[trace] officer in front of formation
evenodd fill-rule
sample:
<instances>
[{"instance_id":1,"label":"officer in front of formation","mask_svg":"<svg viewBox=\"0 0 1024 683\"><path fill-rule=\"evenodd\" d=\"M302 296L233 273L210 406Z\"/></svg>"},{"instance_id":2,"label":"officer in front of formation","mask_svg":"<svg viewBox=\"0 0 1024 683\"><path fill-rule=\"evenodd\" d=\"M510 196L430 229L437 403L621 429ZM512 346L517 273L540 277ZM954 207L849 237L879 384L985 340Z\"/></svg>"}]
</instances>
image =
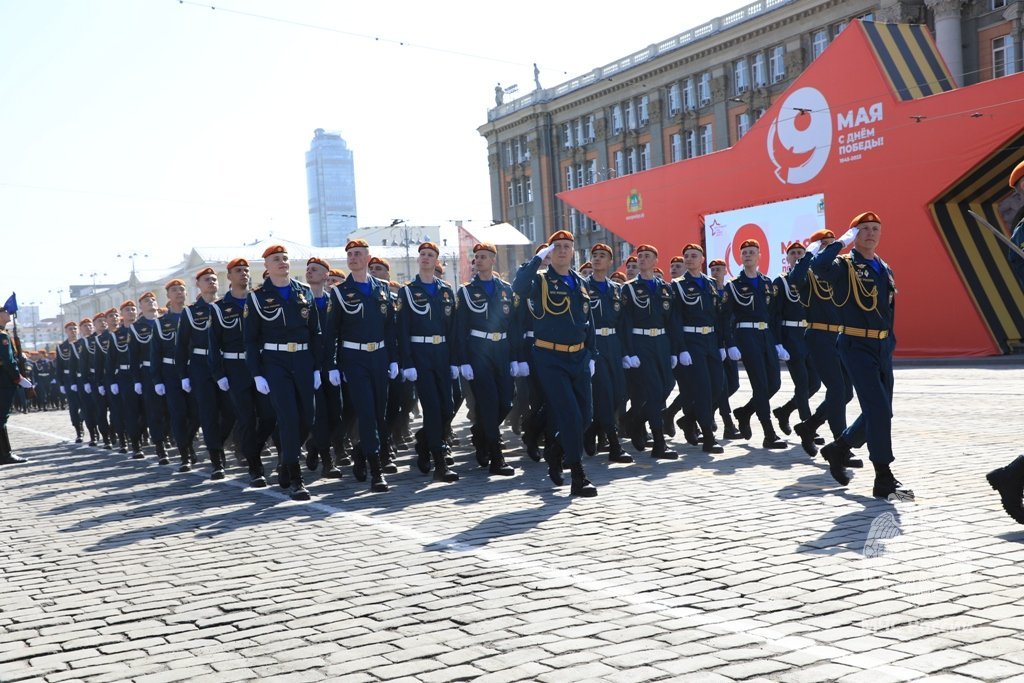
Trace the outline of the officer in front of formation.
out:
<instances>
[{"instance_id":1,"label":"officer in front of formation","mask_svg":"<svg viewBox=\"0 0 1024 683\"><path fill-rule=\"evenodd\" d=\"M432 464L434 481L455 482L460 476L448 467L445 458L444 439L454 414L452 382L459 374L454 352L454 338L455 293L449 284L434 275L440 248L433 242L424 242L418 246L418 273L413 280L399 290L396 304L398 328L398 349L403 378L415 385L423 416L423 428L416 433L417 466L423 474L429 472Z\"/></svg>"},{"instance_id":2,"label":"officer in front of formation","mask_svg":"<svg viewBox=\"0 0 1024 683\"><path fill-rule=\"evenodd\" d=\"M569 465L571 472L571 495L586 497L597 496L597 490L586 476L581 459L584 448L583 431L593 419L591 379L595 371L597 350L587 288L582 277L570 268L574 253L574 237L569 231L560 230L551 235L545 248L519 270L514 281L514 293L524 300L533 323L534 334L532 356L533 369L538 375L552 426L550 430L560 447L561 457L548 460L549 475L555 485L562 485L563 464ZM543 273L537 272L541 263L549 254L551 258L550 267Z\"/></svg>"},{"instance_id":3,"label":"officer in front of formation","mask_svg":"<svg viewBox=\"0 0 1024 683\"><path fill-rule=\"evenodd\" d=\"M277 419L282 476L286 479L293 500L309 500L310 496L303 483L300 452L314 421L314 392L320 386L324 359L322 336L312 293L309 287L291 278L288 253L283 245L272 245L263 252L264 263L268 276L262 285L249 293L244 312L245 359L257 391L270 397ZM332 365L328 373L330 382L336 386L340 385L340 373Z\"/></svg>"},{"instance_id":4,"label":"officer in front of formation","mask_svg":"<svg viewBox=\"0 0 1024 683\"><path fill-rule=\"evenodd\" d=\"M850 448L866 442L875 473L873 496L892 501L914 500L914 492L901 484L891 472L890 465L894 460L891 437L893 377L894 315L896 288L892 270L877 254L883 224L876 213L869 211L854 217L846 234L819 252L810 263L814 274L831 285L843 328L838 337L839 354L849 373L861 407L861 415L834 441L822 448L822 455L828 461L833 478L842 485L849 484L848 465ZM852 242L855 246L849 255L840 255L840 251Z\"/></svg>"},{"instance_id":5,"label":"officer in front of formation","mask_svg":"<svg viewBox=\"0 0 1024 683\"><path fill-rule=\"evenodd\" d=\"M7 422L11 409L16 391L19 386L26 389L33 387L32 383L26 378L21 375L15 353L15 344L12 338L6 331L6 327L12 317L5 307L0 307L0 465L24 463L25 459L16 456L13 452L7 428Z\"/></svg>"}]
</instances>

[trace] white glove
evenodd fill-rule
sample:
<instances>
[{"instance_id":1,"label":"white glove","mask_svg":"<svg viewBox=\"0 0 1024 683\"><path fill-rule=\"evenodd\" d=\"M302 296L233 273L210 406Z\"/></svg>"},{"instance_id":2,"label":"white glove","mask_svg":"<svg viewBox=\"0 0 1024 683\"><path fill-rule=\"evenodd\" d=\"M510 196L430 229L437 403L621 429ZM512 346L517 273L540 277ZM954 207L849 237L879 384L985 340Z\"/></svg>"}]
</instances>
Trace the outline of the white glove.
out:
<instances>
[{"instance_id":1,"label":"white glove","mask_svg":"<svg viewBox=\"0 0 1024 683\"><path fill-rule=\"evenodd\" d=\"M143 391L143 387L141 383L137 382L135 383L134 384L134 390L137 395L142 395Z\"/></svg>"},{"instance_id":2,"label":"white glove","mask_svg":"<svg viewBox=\"0 0 1024 683\"><path fill-rule=\"evenodd\" d=\"M59 389L60 393L66 395L66 390L64 386L60 384Z\"/></svg>"},{"instance_id":3,"label":"white glove","mask_svg":"<svg viewBox=\"0 0 1024 683\"><path fill-rule=\"evenodd\" d=\"M719 349L720 353L720 360L723 361L726 359L727 355L726 349L722 348Z\"/></svg>"},{"instance_id":4,"label":"white glove","mask_svg":"<svg viewBox=\"0 0 1024 683\"><path fill-rule=\"evenodd\" d=\"M639 357L634 355L628 358L630 364L630 368L633 369L639 368L641 364Z\"/></svg>"},{"instance_id":5,"label":"white glove","mask_svg":"<svg viewBox=\"0 0 1024 683\"><path fill-rule=\"evenodd\" d=\"M91 394L91 384L89 383L84 383L83 386L85 393L90 394Z\"/></svg>"},{"instance_id":6,"label":"white glove","mask_svg":"<svg viewBox=\"0 0 1024 683\"><path fill-rule=\"evenodd\" d=\"M681 365L686 366L692 366L693 362L691 354L687 351L684 351L679 354L678 358Z\"/></svg>"},{"instance_id":7,"label":"white glove","mask_svg":"<svg viewBox=\"0 0 1024 683\"><path fill-rule=\"evenodd\" d=\"M181 383L182 389L187 393L191 393L191 387L190 378L182 378Z\"/></svg>"},{"instance_id":8,"label":"white glove","mask_svg":"<svg viewBox=\"0 0 1024 683\"><path fill-rule=\"evenodd\" d=\"M451 376L452 380L457 380L459 377L459 367L454 365L450 366Z\"/></svg>"},{"instance_id":9,"label":"white glove","mask_svg":"<svg viewBox=\"0 0 1024 683\"><path fill-rule=\"evenodd\" d=\"M322 379L320 371L314 369L313 374L314 372L313 381L314 391L318 390L322 385Z\"/></svg>"},{"instance_id":10,"label":"white glove","mask_svg":"<svg viewBox=\"0 0 1024 683\"><path fill-rule=\"evenodd\" d=\"M72 384L70 387L72 391L77 391L77 384Z\"/></svg>"},{"instance_id":11,"label":"white glove","mask_svg":"<svg viewBox=\"0 0 1024 683\"><path fill-rule=\"evenodd\" d=\"M852 243L855 239L859 231L859 228L855 227L848 230L838 241L845 247Z\"/></svg>"},{"instance_id":12,"label":"white glove","mask_svg":"<svg viewBox=\"0 0 1024 683\"><path fill-rule=\"evenodd\" d=\"M159 383L154 385L154 389L155 393L159 396L165 396L166 392L166 388L163 383ZM102 391L102 386L101 389Z\"/></svg>"},{"instance_id":13,"label":"white glove","mask_svg":"<svg viewBox=\"0 0 1024 683\"><path fill-rule=\"evenodd\" d=\"M341 372L337 369L329 370L328 377L330 383L334 386L340 386L341 382Z\"/></svg>"},{"instance_id":14,"label":"white glove","mask_svg":"<svg viewBox=\"0 0 1024 683\"><path fill-rule=\"evenodd\" d=\"M677 365L678 363L678 359L676 355L671 355L670 358L670 366L673 370Z\"/></svg>"},{"instance_id":15,"label":"white glove","mask_svg":"<svg viewBox=\"0 0 1024 683\"><path fill-rule=\"evenodd\" d=\"M546 247L540 250L537 254L541 259L542 261L549 256L556 246L553 244L551 244Z\"/></svg>"},{"instance_id":16,"label":"white glove","mask_svg":"<svg viewBox=\"0 0 1024 683\"><path fill-rule=\"evenodd\" d=\"M470 381L474 379L473 367L469 364L465 364L460 367L460 372L463 378Z\"/></svg>"},{"instance_id":17,"label":"white glove","mask_svg":"<svg viewBox=\"0 0 1024 683\"><path fill-rule=\"evenodd\" d=\"M593 377L595 373L596 369L596 363L594 359L590 359L592 360L589 360L589 368L590 376Z\"/></svg>"},{"instance_id":18,"label":"white glove","mask_svg":"<svg viewBox=\"0 0 1024 683\"><path fill-rule=\"evenodd\" d=\"M519 377L528 377L530 374L530 367L528 362L519 362L518 367Z\"/></svg>"},{"instance_id":19,"label":"white glove","mask_svg":"<svg viewBox=\"0 0 1024 683\"><path fill-rule=\"evenodd\" d=\"M739 361L741 358L741 354L738 348L734 346L728 348L727 352L728 358L734 361Z\"/></svg>"},{"instance_id":20,"label":"white glove","mask_svg":"<svg viewBox=\"0 0 1024 683\"><path fill-rule=\"evenodd\" d=\"M518 377L519 375L518 366L518 362L514 361L510 361L510 375L513 377Z\"/></svg>"},{"instance_id":21,"label":"white glove","mask_svg":"<svg viewBox=\"0 0 1024 683\"><path fill-rule=\"evenodd\" d=\"M106 390L104 386L102 385L98 385L98 392L101 396L105 396L106 394Z\"/></svg>"},{"instance_id":22,"label":"white glove","mask_svg":"<svg viewBox=\"0 0 1024 683\"><path fill-rule=\"evenodd\" d=\"M630 359L627 355L622 358L622 365L623 369L631 369Z\"/></svg>"},{"instance_id":23,"label":"white glove","mask_svg":"<svg viewBox=\"0 0 1024 683\"><path fill-rule=\"evenodd\" d=\"M270 389L269 385L267 381L264 377L260 376L255 376L254 381L257 391L262 394L267 395L270 393Z\"/></svg>"},{"instance_id":24,"label":"white glove","mask_svg":"<svg viewBox=\"0 0 1024 683\"><path fill-rule=\"evenodd\" d=\"M110 390L111 388L111 393L116 396L119 395L119 385L115 383L111 385Z\"/></svg>"},{"instance_id":25,"label":"white glove","mask_svg":"<svg viewBox=\"0 0 1024 683\"><path fill-rule=\"evenodd\" d=\"M230 387L228 378L226 376L217 380L216 384L221 391L227 392Z\"/></svg>"},{"instance_id":26,"label":"white glove","mask_svg":"<svg viewBox=\"0 0 1024 683\"><path fill-rule=\"evenodd\" d=\"M418 378L418 374L416 369L414 366L413 368L402 369L402 375L404 380L410 382L416 382Z\"/></svg>"},{"instance_id":27,"label":"white glove","mask_svg":"<svg viewBox=\"0 0 1024 683\"><path fill-rule=\"evenodd\" d=\"M775 348L777 352L779 360L786 361L790 360L790 356L786 349L781 344L777 344Z\"/></svg>"},{"instance_id":28,"label":"white glove","mask_svg":"<svg viewBox=\"0 0 1024 683\"><path fill-rule=\"evenodd\" d=\"M398 365L395 361L389 364L388 375L390 380L394 380L398 375L399 370Z\"/></svg>"},{"instance_id":29,"label":"white glove","mask_svg":"<svg viewBox=\"0 0 1024 683\"><path fill-rule=\"evenodd\" d=\"M33 387L32 383L26 378L20 375L18 385L25 389L29 389Z\"/></svg>"},{"instance_id":30,"label":"white glove","mask_svg":"<svg viewBox=\"0 0 1024 683\"><path fill-rule=\"evenodd\" d=\"M809 253L813 255L817 255L821 248L821 240L815 241L807 245L806 249L807 253Z\"/></svg>"}]
</instances>

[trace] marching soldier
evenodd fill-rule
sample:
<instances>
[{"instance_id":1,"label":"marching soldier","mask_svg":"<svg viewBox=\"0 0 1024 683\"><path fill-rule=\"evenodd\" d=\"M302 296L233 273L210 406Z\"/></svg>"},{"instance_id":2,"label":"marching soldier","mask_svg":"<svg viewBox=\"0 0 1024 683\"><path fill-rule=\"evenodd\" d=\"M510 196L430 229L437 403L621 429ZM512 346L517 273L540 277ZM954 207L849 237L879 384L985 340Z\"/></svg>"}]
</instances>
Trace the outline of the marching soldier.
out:
<instances>
[{"instance_id":1,"label":"marching soldier","mask_svg":"<svg viewBox=\"0 0 1024 683\"><path fill-rule=\"evenodd\" d=\"M70 418L76 433L75 443L83 443L82 409L78 390L79 360L76 346L78 339L78 324L74 321L70 321L64 324L65 338L57 347L57 370L60 393L67 398Z\"/></svg>"},{"instance_id":2,"label":"marching soldier","mask_svg":"<svg viewBox=\"0 0 1024 683\"><path fill-rule=\"evenodd\" d=\"M341 479L342 473L335 465L331 450L332 435L339 425L343 408L342 403L341 388L331 383L325 372L321 378L320 388L315 391L315 414L311 436L306 442L307 454L306 462L308 469L313 470L322 464L322 477L333 479ZM331 271L330 263L318 257L312 257L307 260L306 269L306 283L310 288L313 295L313 301L321 330L328 330L329 291L325 288ZM339 456L343 450L338 449Z\"/></svg>"},{"instance_id":3,"label":"marching soldier","mask_svg":"<svg viewBox=\"0 0 1024 683\"><path fill-rule=\"evenodd\" d=\"M533 372L540 377L553 434L560 446L561 457L548 460L549 476L557 486L563 483L563 463L571 469L571 496L594 497L598 491L586 476L581 458L584 449L583 432L593 418L591 378L595 371L597 351L587 289L581 277L571 269L574 239L571 233L561 230L551 235L547 247L516 273L514 293L525 301L533 322L534 336L532 354ZM540 264L549 254L551 258L550 267L542 274L537 273Z\"/></svg>"},{"instance_id":4,"label":"marching soldier","mask_svg":"<svg viewBox=\"0 0 1024 683\"><path fill-rule=\"evenodd\" d=\"M87 316L79 321L79 336L73 347L78 367L77 379L79 403L81 407L82 417L89 435L87 445L95 447L98 440L98 433L96 415L96 407L93 397L93 388L95 384L95 375L94 371L95 353L89 340L94 331L91 318Z\"/></svg>"},{"instance_id":5,"label":"marching soldier","mask_svg":"<svg viewBox=\"0 0 1024 683\"><path fill-rule=\"evenodd\" d=\"M415 384L423 416L423 428L416 433L417 466L423 474L429 472L432 464L434 481L455 482L460 476L445 463L444 439L454 414L452 382L460 374L453 349L455 294L449 284L435 277L439 247L433 242L424 242L418 246L418 275L399 291L397 304L399 357L405 381Z\"/></svg>"},{"instance_id":6,"label":"marching soldier","mask_svg":"<svg viewBox=\"0 0 1024 683\"><path fill-rule=\"evenodd\" d=\"M638 257L637 253L633 253L625 260L625 277L627 282L631 281L636 278L639 273Z\"/></svg>"},{"instance_id":7,"label":"marching soldier","mask_svg":"<svg viewBox=\"0 0 1024 683\"><path fill-rule=\"evenodd\" d=\"M110 410L111 436L112 445L116 445L121 454L127 454L127 444L125 437L124 414L117 374L119 370L117 360L117 350L115 346L115 332L119 329L120 321L119 313L116 308L112 308L105 312L106 324L106 330L98 340L104 366L102 373L105 392Z\"/></svg>"},{"instance_id":8,"label":"marching soldier","mask_svg":"<svg viewBox=\"0 0 1024 683\"><path fill-rule=\"evenodd\" d=\"M846 470L850 447L866 440L875 475L873 496L889 500L914 500L914 492L897 481L890 468L893 459L891 435L893 376L892 358L895 342L893 332L896 289L892 270L876 253L882 230L881 220L873 211L855 216L846 235L822 250L812 260L811 267L815 275L832 286L843 327L838 339L839 353L851 377L862 412L855 422L846 429L840 437L822 449L822 455L829 463L832 477L843 486L850 482ZM852 242L855 247L849 255L840 256L839 252Z\"/></svg>"},{"instance_id":9,"label":"marching soldier","mask_svg":"<svg viewBox=\"0 0 1024 683\"><path fill-rule=\"evenodd\" d=\"M16 389L20 387L26 389L32 388L32 383L26 378L21 375L15 353L16 346L12 338L6 331L6 326L10 322L11 316L6 307L0 307L0 465L23 463L27 461L19 456L14 455L7 428L7 422L13 402Z\"/></svg>"},{"instance_id":10,"label":"marching soldier","mask_svg":"<svg viewBox=\"0 0 1024 683\"><path fill-rule=\"evenodd\" d=\"M91 361L94 380L92 389L96 413L96 419L97 427L102 437L104 448L109 450L113 447L112 442L116 439L113 435L109 417L109 398L106 392L106 380L105 376L106 360L106 351L100 342L107 330L106 312L100 312L93 317L93 333L90 339L92 350Z\"/></svg>"},{"instance_id":11,"label":"marching soldier","mask_svg":"<svg viewBox=\"0 0 1024 683\"><path fill-rule=\"evenodd\" d=\"M152 370L155 331L158 324L158 306L155 293L148 291L139 297L139 305L142 315L132 326L131 353L132 372L136 394L141 396L143 414L159 463L165 464L169 462L164 445L165 435L165 403L162 397L156 393Z\"/></svg>"},{"instance_id":12,"label":"marching soldier","mask_svg":"<svg viewBox=\"0 0 1024 683\"><path fill-rule=\"evenodd\" d=\"M40 410L47 411L51 400L50 394L51 384L54 374L53 365L44 349L39 353L39 357L33 367L33 373L32 382L36 390L37 398L37 404Z\"/></svg>"},{"instance_id":13,"label":"marching soldier","mask_svg":"<svg viewBox=\"0 0 1024 683\"><path fill-rule=\"evenodd\" d=\"M144 455L141 450L142 414L142 384L136 381L138 375L132 355L133 332L136 328L138 309L135 300L125 300L119 307L121 325L113 334L113 368L107 367L113 372L117 386L116 393L120 398L124 435L131 446L133 459L142 459Z\"/></svg>"},{"instance_id":14,"label":"marching soldier","mask_svg":"<svg viewBox=\"0 0 1024 683\"><path fill-rule=\"evenodd\" d=\"M175 351L177 334L184 309L186 292L184 280L175 278L165 283L165 292L168 298L167 310L156 322L154 330L156 337L151 345L151 373L155 394L165 397L168 410L171 435L178 450L180 462L179 472L189 472L196 461L192 441L198 429L199 421L194 398L183 390L180 376L175 366ZM169 460L161 459L160 464L169 464Z\"/></svg>"},{"instance_id":15,"label":"marching soldier","mask_svg":"<svg viewBox=\"0 0 1024 683\"><path fill-rule=\"evenodd\" d=\"M786 442L779 439L772 425L770 400L781 387L779 360L788 360L788 354L777 340L775 320L773 313L775 293L772 281L758 270L760 247L756 239L742 241L740 252L744 270L727 285L724 302L730 309L734 322L735 346L729 347L728 354L735 362L742 358L753 395L749 402L733 411L743 438L750 439L752 435L750 424L752 415L756 413L764 433L763 447L771 449L787 448Z\"/></svg>"}]
</instances>

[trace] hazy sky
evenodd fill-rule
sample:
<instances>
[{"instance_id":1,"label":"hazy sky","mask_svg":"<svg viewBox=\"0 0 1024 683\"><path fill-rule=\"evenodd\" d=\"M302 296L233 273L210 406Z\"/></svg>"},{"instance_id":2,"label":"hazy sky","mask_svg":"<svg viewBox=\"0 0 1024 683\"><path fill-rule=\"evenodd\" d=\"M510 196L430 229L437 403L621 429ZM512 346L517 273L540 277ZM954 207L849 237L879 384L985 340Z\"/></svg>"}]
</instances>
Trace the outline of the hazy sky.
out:
<instances>
[{"instance_id":1,"label":"hazy sky","mask_svg":"<svg viewBox=\"0 0 1024 683\"><path fill-rule=\"evenodd\" d=\"M732 1L675 3L672 16L663 3L636 3L615 12L589 2L521 0L504 6L469 1L360 3L322 0L229 0L205 3L174 0L0 0L0 211L0 228L7 258L0 279L0 302L15 290L22 305L41 301L43 317L57 314L57 290L76 284L124 281L132 265L117 254L148 254L135 260L141 277L156 276L174 265L194 246L239 245L273 235L309 242L304 156L316 127L339 132L354 151L359 226L381 225L402 217L412 224L435 225L458 219L488 221L491 217L485 140L476 132L494 103L494 84L519 84L520 95L533 89L533 62L539 63L541 84L548 88L746 4Z\"/></svg>"}]
</instances>

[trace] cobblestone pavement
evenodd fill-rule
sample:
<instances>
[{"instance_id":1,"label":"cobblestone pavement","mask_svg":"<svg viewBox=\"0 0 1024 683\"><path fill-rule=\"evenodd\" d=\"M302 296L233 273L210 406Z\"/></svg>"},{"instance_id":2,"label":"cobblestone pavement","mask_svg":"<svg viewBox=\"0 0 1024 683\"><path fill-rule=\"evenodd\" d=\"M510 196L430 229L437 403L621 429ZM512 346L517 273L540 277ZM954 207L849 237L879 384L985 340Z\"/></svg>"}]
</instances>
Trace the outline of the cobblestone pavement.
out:
<instances>
[{"instance_id":1,"label":"cobblestone pavement","mask_svg":"<svg viewBox=\"0 0 1024 683\"><path fill-rule=\"evenodd\" d=\"M1020 452L1024 370L1019 364L898 367L895 430L898 477L915 489L919 501L894 505L871 498L870 464L845 490L833 485L821 460L811 460L798 447L771 453L735 441L718 457L682 445L678 462L656 462L642 453L636 465L608 465L599 455L586 463L601 495L580 501L549 485L543 467L514 450L515 478L490 478L460 449L460 482L438 485L404 464L387 494L371 494L348 474L340 481L312 480L313 502L293 503L277 489L245 490L245 473L236 462L225 482L208 482L208 464L191 474L66 441L71 431L65 414L14 415L10 424L12 442L30 464L0 468L0 680L177 681L304 680L512 681L779 680L783 681L1024 680L1024 529L1007 518L982 475Z\"/></svg>"}]
</instances>

